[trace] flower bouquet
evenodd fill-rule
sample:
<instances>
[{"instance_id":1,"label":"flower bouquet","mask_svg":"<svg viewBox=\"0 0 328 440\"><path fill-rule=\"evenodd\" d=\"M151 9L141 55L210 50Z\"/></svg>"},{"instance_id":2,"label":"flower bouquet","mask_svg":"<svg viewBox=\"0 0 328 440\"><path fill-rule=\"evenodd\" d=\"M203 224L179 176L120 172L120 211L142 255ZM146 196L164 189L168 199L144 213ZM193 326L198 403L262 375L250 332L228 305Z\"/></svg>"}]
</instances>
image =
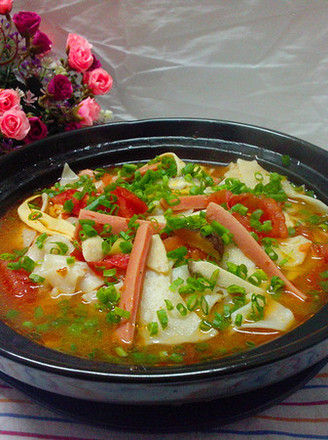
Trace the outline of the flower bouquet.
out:
<instances>
[{"instance_id":1,"label":"flower bouquet","mask_svg":"<svg viewBox=\"0 0 328 440\"><path fill-rule=\"evenodd\" d=\"M103 111L93 97L108 93L112 86L113 81L111 76L101 67L101 63L92 52L92 45L84 38L76 34L69 34L67 38L65 58L55 59L49 56L52 44L48 36L39 29L41 20L37 13L22 11L11 16L13 0L0 0L0 154L8 152L14 149L56 133L67 131L108 121L113 116L109 110Z\"/></svg>"}]
</instances>

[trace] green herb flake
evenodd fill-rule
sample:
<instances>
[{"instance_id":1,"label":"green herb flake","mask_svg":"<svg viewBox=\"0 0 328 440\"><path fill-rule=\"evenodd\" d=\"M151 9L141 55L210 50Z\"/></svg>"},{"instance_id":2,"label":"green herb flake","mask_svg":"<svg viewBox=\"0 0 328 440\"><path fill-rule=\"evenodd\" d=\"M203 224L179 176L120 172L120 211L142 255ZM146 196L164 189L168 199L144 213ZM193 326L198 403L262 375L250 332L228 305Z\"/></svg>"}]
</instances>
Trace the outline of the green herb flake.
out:
<instances>
[{"instance_id":1,"label":"green herb flake","mask_svg":"<svg viewBox=\"0 0 328 440\"><path fill-rule=\"evenodd\" d=\"M158 334L159 330L158 322L151 322L147 324L147 329L149 333L150 336L153 336Z\"/></svg>"},{"instance_id":2,"label":"green herb flake","mask_svg":"<svg viewBox=\"0 0 328 440\"><path fill-rule=\"evenodd\" d=\"M166 311L162 309L161 309L156 312L160 323L163 329L163 330L167 327L168 323L168 317Z\"/></svg>"},{"instance_id":3,"label":"green herb flake","mask_svg":"<svg viewBox=\"0 0 328 440\"><path fill-rule=\"evenodd\" d=\"M30 280L37 284L42 284L45 280L45 278L39 275L35 274L30 274L29 277Z\"/></svg>"},{"instance_id":4,"label":"green herb flake","mask_svg":"<svg viewBox=\"0 0 328 440\"><path fill-rule=\"evenodd\" d=\"M8 319L12 319L16 318L19 314L19 311L18 310L10 309L12 310L8 310L6 314L6 318Z\"/></svg>"}]
</instances>

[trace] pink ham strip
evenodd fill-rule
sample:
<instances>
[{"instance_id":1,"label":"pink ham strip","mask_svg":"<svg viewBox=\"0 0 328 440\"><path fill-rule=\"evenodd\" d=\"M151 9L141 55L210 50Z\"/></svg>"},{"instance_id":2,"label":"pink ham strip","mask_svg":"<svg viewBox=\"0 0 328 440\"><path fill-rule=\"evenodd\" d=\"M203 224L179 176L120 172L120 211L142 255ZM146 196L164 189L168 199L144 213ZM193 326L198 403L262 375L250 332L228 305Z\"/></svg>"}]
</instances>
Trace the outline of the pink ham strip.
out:
<instances>
[{"instance_id":1,"label":"pink ham strip","mask_svg":"<svg viewBox=\"0 0 328 440\"><path fill-rule=\"evenodd\" d=\"M170 208L174 211L183 211L191 209L199 210L204 209L207 207L208 203L208 196L206 195L192 195L188 196L180 196L179 199L179 204L170 206L163 198L160 202L164 209L166 209Z\"/></svg>"},{"instance_id":2,"label":"pink ham strip","mask_svg":"<svg viewBox=\"0 0 328 440\"><path fill-rule=\"evenodd\" d=\"M146 268L146 263L151 244L152 234L152 229L150 224L144 223L140 225L137 231L130 256L121 296L119 307L130 312L130 316L128 320L119 325L119 326L116 330L116 334L123 343L130 344L133 340L135 331L137 314Z\"/></svg>"},{"instance_id":3,"label":"pink ham strip","mask_svg":"<svg viewBox=\"0 0 328 440\"><path fill-rule=\"evenodd\" d=\"M208 206L206 212L206 216L209 223L215 220L228 229L233 235L234 241L244 254L248 257L270 277L277 276L285 282L285 287L287 292L290 292L301 301L304 301L308 298L294 286L277 267L257 242L236 218L221 206L212 202Z\"/></svg>"},{"instance_id":4,"label":"pink ham strip","mask_svg":"<svg viewBox=\"0 0 328 440\"><path fill-rule=\"evenodd\" d=\"M118 234L122 231L126 231L128 228L129 219L122 217L105 214L89 210L82 209L79 214L79 220L93 220L98 225L103 225L108 224L112 226L111 232L114 234ZM141 225L144 224L149 224L154 232L158 232L166 225L162 224L157 224L153 222L145 220L137 220L136 222ZM81 226L78 222L75 231L75 238L77 240Z\"/></svg>"}]
</instances>

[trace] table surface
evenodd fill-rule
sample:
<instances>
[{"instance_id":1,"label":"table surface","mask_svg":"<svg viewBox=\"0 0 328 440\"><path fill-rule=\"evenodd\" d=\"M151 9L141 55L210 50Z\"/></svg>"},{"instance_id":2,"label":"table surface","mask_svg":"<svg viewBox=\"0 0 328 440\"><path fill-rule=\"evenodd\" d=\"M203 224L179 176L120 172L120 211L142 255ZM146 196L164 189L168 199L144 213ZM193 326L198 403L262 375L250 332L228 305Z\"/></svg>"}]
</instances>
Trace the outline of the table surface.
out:
<instances>
[{"instance_id":1,"label":"table surface","mask_svg":"<svg viewBox=\"0 0 328 440\"><path fill-rule=\"evenodd\" d=\"M110 94L98 99L102 107L114 111L114 121L166 117L189 117L231 120L262 126L287 133L328 149L328 2L324 0L229 0L64 0L14 0L14 11L27 10L38 12L42 16L41 30L47 33L53 41L55 54L63 55L67 33L78 33L93 43L93 51L114 78L114 86ZM328 366L307 385L287 400L256 416L212 431L188 434L190 439L252 439L261 437L267 439L328 439ZM32 402L18 391L0 381L0 438L73 440L78 439L183 439L187 434L134 434L94 428L71 422Z\"/></svg>"}]
</instances>

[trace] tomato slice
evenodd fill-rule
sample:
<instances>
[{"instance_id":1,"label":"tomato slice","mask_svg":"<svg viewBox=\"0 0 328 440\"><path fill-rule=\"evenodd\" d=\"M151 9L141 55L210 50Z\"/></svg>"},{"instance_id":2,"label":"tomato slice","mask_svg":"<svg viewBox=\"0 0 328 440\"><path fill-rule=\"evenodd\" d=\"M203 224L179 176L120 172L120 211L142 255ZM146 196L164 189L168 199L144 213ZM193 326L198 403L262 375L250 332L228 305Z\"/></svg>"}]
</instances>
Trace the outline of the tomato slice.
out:
<instances>
[{"instance_id":1,"label":"tomato slice","mask_svg":"<svg viewBox=\"0 0 328 440\"><path fill-rule=\"evenodd\" d=\"M4 261L0 261L0 287L9 294L28 302L34 302L36 298L36 294L39 287L38 285L34 283L29 279L29 275L24 269L16 270L11 270L7 267L7 263Z\"/></svg>"},{"instance_id":2,"label":"tomato slice","mask_svg":"<svg viewBox=\"0 0 328 440\"><path fill-rule=\"evenodd\" d=\"M149 209L146 203L133 193L125 188L119 186L111 193L117 196L117 200L115 202L119 208L117 215L126 218L130 218L134 215L143 214Z\"/></svg>"},{"instance_id":3,"label":"tomato slice","mask_svg":"<svg viewBox=\"0 0 328 440\"><path fill-rule=\"evenodd\" d=\"M265 236L271 237L282 238L288 238L288 230L285 222L285 218L280 204L272 198L261 199L260 209L262 209L264 213L261 219L263 221L270 220L272 224L272 230L265 232Z\"/></svg>"},{"instance_id":4,"label":"tomato slice","mask_svg":"<svg viewBox=\"0 0 328 440\"><path fill-rule=\"evenodd\" d=\"M74 194L79 191L76 189L69 189L59 194L54 196L51 200L54 204L59 204L64 205L65 202L70 200L73 204L73 208L71 212L74 216L78 216L81 209L85 208L87 204L87 200L86 202L88 196L86 195L80 200L74 197Z\"/></svg>"},{"instance_id":5,"label":"tomato slice","mask_svg":"<svg viewBox=\"0 0 328 440\"><path fill-rule=\"evenodd\" d=\"M221 205L225 203L226 203L229 208L229 202L231 197L233 196L232 192L228 190L222 189L222 190L211 193L208 197L208 203L213 202Z\"/></svg>"},{"instance_id":6,"label":"tomato slice","mask_svg":"<svg viewBox=\"0 0 328 440\"><path fill-rule=\"evenodd\" d=\"M248 230L252 230L249 224L249 215L253 213L256 209L260 209L264 212L260 219L261 222L267 221L271 221L272 227L271 231L260 231L262 232L254 231L261 237L288 238L288 230L285 222L285 218L280 204L272 198L261 198L249 193L245 193L237 195L230 195L228 202L228 207L231 208L238 203L242 204L248 208L248 216L243 216L238 213L234 213L234 215Z\"/></svg>"},{"instance_id":7,"label":"tomato slice","mask_svg":"<svg viewBox=\"0 0 328 440\"><path fill-rule=\"evenodd\" d=\"M109 269L116 268L126 270L129 262L130 254L126 254L120 253L119 254L115 254L110 256L105 257L103 260L95 262L89 262L88 264L94 268L96 270Z\"/></svg>"}]
</instances>

